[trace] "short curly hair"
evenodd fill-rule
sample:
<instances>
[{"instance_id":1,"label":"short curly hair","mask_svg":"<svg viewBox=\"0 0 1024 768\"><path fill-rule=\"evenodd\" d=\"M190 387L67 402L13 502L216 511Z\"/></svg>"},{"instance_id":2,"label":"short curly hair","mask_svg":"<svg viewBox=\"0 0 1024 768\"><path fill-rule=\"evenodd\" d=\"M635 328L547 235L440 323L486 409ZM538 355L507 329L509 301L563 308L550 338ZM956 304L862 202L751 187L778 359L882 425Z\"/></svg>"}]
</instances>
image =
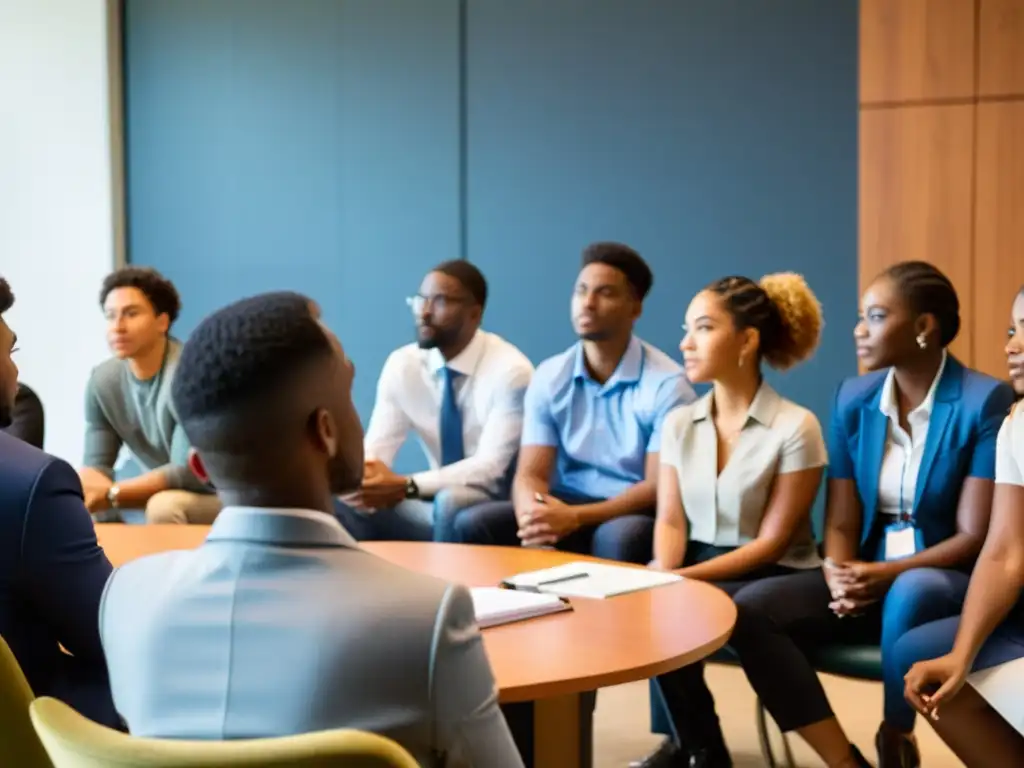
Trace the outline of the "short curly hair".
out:
<instances>
[{"instance_id":1,"label":"short curly hair","mask_svg":"<svg viewBox=\"0 0 1024 768\"><path fill-rule=\"evenodd\" d=\"M285 417L294 398L293 383L308 372L310 366L333 358L335 349L316 316L315 305L308 297L292 292L273 292L242 299L215 312L203 320L191 334L183 347L172 384L172 400L177 417L190 442L197 450L252 449L254 439L265 439L271 427Z\"/></svg>"},{"instance_id":2,"label":"short curly hair","mask_svg":"<svg viewBox=\"0 0 1024 768\"><path fill-rule=\"evenodd\" d=\"M488 294L488 288L486 280L479 268L465 260L451 260L440 263L430 271L444 274L457 280L472 297L475 302L483 309L486 305Z\"/></svg>"},{"instance_id":3,"label":"short curly hair","mask_svg":"<svg viewBox=\"0 0 1024 768\"><path fill-rule=\"evenodd\" d=\"M733 276L716 281L705 289L719 296L737 327L741 329L754 328L758 330L760 338L759 354L770 366L778 370L786 370L810 357L819 343L823 322L821 305L802 276L794 273L778 273L763 277L759 283L745 277Z\"/></svg>"},{"instance_id":4,"label":"short curly hair","mask_svg":"<svg viewBox=\"0 0 1024 768\"><path fill-rule=\"evenodd\" d=\"M653 285L653 272L637 251L627 245L615 242L598 242L585 247L581 259L581 268L594 263L600 263L615 268L623 274L630 285L636 298L641 301L645 299Z\"/></svg>"},{"instance_id":5,"label":"short curly hair","mask_svg":"<svg viewBox=\"0 0 1024 768\"><path fill-rule=\"evenodd\" d=\"M15 299L14 295L10 286L6 279L0 277L0 316L11 309L14 303Z\"/></svg>"},{"instance_id":6,"label":"short curly hair","mask_svg":"<svg viewBox=\"0 0 1024 768\"><path fill-rule=\"evenodd\" d=\"M138 289L144 294L153 307L156 315L167 314L171 326L180 314L181 304L179 294L173 283L156 270L150 267L126 266L111 273L104 280L100 291L99 304L103 307L110 293L117 288L129 287Z\"/></svg>"}]
</instances>

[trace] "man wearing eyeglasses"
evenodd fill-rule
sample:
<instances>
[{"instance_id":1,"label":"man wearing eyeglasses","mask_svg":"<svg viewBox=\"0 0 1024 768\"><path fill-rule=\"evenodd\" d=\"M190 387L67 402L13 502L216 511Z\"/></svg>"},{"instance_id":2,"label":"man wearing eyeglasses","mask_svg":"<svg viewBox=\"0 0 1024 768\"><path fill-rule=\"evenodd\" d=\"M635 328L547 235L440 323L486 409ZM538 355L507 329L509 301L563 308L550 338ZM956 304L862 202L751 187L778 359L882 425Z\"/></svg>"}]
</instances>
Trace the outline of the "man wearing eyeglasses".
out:
<instances>
[{"instance_id":1,"label":"man wearing eyeglasses","mask_svg":"<svg viewBox=\"0 0 1024 768\"><path fill-rule=\"evenodd\" d=\"M379 379L375 404L365 439L366 461L363 484L358 492L344 496L337 512L342 523L358 540L452 540L451 522L458 512L480 502L507 498L522 429L523 400L534 366L520 350L501 337L480 328L487 297L487 283L480 270L465 260L451 260L438 265L424 277L418 293L407 300L416 322L416 342L399 348L387 358ZM393 460L411 432L417 436L430 468L406 477L391 470Z\"/></svg>"}]
</instances>

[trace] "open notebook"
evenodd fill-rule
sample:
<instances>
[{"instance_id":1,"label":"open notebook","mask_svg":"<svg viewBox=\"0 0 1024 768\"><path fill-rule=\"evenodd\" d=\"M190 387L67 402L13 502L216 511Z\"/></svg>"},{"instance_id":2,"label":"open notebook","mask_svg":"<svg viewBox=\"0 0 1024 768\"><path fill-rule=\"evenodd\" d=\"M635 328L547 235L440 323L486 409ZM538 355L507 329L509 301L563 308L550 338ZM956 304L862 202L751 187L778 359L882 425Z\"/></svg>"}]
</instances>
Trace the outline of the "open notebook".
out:
<instances>
[{"instance_id":1,"label":"open notebook","mask_svg":"<svg viewBox=\"0 0 1024 768\"><path fill-rule=\"evenodd\" d=\"M559 612L571 610L571 606L556 595L523 592L495 587L475 587L470 590L474 605L474 609L478 625L482 628L490 627Z\"/></svg>"},{"instance_id":2,"label":"open notebook","mask_svg":"<svg viewBox=\"0 0 1024 768\"><path fill-rule=\"evenodd\" d=\"M566 597L603 598L644 590L680 581L684 578L674 573L588 562L575 562L547 569L519 574L503 581L504 585L515 590Z\"/></svg>"}]
</instances>

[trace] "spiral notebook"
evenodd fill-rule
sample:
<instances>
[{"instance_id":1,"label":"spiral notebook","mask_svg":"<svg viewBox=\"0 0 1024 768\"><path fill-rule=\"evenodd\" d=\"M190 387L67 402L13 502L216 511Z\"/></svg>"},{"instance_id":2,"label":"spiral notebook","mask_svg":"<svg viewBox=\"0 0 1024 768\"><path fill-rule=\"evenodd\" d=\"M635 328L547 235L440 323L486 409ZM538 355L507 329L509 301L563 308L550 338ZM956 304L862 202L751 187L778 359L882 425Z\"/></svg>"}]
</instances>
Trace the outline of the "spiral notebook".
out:
<instances>
[{"instance_id":1,"label":"spiral notebook","mask_svg":"<svg viewBox=\"0 0 1024 768\"><path fill-rule=\"evenodd\" d=\"M555 595L516 591L497 587L477 587L470 590L478 625L483 628L501 625L565 611L573 610L569 603Z\"/></svg>"}]
</instances>

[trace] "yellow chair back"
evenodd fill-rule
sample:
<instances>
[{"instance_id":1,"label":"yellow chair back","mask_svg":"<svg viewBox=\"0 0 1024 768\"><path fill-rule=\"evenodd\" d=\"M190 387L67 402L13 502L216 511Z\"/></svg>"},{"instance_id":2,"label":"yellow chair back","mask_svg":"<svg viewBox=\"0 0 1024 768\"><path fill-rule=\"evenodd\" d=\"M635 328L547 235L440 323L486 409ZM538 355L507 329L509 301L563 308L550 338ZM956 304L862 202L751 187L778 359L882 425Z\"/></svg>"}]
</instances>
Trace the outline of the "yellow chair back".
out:
<instances>
[{"instance_id":1,"label":"yellow chair back","mask_svg":"<svg viewBox=\"0 0 1024 768\"><path fill-rule=\"evenodd\" d=\"M28 768L53 768L51 763L33 728L29 713L29 708L33 698L33 693L15 657L6 642L0 637L0 758L3 764Z\"/></svg>"},{"instance_id":2,"label":"yellow chair back","mask_svg":"<svg viewBox=\"0 0 1024 768\"><path fill-rule=\"evenodd\" d=\"M56 699L44 697L33 702L30 708L31 721L55 768L286 768L420 768L408 752L394 742L381 736L354 730L336 730L276 738L213 742L135 738L94 723Z\"/></svg>"}]
</instances>

